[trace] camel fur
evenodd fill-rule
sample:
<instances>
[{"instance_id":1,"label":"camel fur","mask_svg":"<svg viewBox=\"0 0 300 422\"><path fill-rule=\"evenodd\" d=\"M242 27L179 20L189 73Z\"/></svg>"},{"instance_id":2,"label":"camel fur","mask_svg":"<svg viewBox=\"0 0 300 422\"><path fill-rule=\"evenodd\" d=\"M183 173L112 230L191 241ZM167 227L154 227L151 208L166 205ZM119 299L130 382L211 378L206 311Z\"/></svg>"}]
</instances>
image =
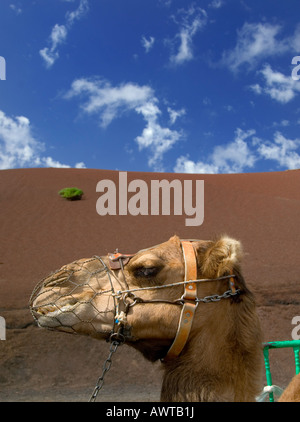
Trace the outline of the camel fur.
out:
<instances>
[{"instance_id":1,"label":"camel fur","mask_svg":"<svg viewBox=\"0 0 300 422\"><path fill-rule=\"evenodd\" d=\"M298 374L293 377L291 381L278 400L278 402L300 402L300 374Z\"/></svg>"}]
</instances>

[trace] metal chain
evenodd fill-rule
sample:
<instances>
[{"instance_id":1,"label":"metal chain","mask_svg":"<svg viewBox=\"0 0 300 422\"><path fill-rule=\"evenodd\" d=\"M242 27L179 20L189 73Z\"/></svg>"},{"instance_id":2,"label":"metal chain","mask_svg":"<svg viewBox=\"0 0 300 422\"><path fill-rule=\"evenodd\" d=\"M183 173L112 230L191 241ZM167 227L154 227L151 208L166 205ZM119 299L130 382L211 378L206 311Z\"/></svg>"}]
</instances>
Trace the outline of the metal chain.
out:
<instances>
[{"instance_id":1,"label":"metal chain","mask_svg":"<svg viewBox=\"0 0 300 422\"><path fill-rule=\"evenodd\" d=\"M224 298L229 298L236 295L240 294L240 289L238 289L234 292L233 292L230 290L225 291L222 295L217 295L217 294L209 296L207 296L203 298L196 298L196 300L195 300L197 303L202 302L207 303L211 302L215 302L219 301Z\"/></svg>"},{"instance_id":2,"label":"metal chain","mask_svg":"<svg viewBox=\"0 0 300 422\"><path fill-rule=\"evenodd\" d=\"M131 294L130 298L134 301L131 303L127 303L125 302L127 298L128 293L127 292L123 299L125 304L129 307L131 307L135 305L135 304L144 303L167 303L178 305L184 305L185 301L182 297L179 299L172 301L164 299L155 299L145 300L132 294ZM218 295L216 294L204 297L205 298L195 298L195 302L198 304L199 302L206 303L215 302L219 301L224 298L224 299L232 297L240 294L242 290L238 289L237 288L234 292L230 290L225 291L222 295ZM115 296L120 300L121 296Z\"/></svg>"},{"instance_id":3,"label":"metal chain","mask_svg":"<svg viewBox=\"0 0 300 422\"><path fill-rule=\"evenodd\" d=\"M112 364L112 358L113 354L117 351L118 346L123 344L123 342L115 340L114 339L111 343L108 357L105 361L103 365L102 375L98 378L96 385L92 394L89 400L89 402L95 402L98 394L101 389L103 386L104 382L104 378L106 374L110 369Z\"/></svg>"}]
</instances>

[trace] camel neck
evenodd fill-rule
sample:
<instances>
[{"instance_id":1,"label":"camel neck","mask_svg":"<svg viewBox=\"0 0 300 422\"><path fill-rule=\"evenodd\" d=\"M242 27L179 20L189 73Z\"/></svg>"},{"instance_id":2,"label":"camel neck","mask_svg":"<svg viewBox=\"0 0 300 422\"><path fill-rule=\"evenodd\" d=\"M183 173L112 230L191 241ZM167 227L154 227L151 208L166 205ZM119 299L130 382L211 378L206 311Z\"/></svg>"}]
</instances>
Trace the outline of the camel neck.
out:
<instances>
[{"instance_id":1,"label":"camel neck","mask_svg":"<svg viewBox=\"0 0 300 422\"><path fill-rule=\"evenodd\" d=\"M172 362L166 363L161 395L161 401L254 401L261 388L261 339L259 333L255 328L259 324L254 313L254 304L244 296L242 304L232 303L228 301L218 302L218 318L215 318L214 304L206 304L206 308L199 309L198 321L203 321L193 328L188 344L179 357ZM257 368L256 374L253 368Z\"/></svg>"}]
</instances>

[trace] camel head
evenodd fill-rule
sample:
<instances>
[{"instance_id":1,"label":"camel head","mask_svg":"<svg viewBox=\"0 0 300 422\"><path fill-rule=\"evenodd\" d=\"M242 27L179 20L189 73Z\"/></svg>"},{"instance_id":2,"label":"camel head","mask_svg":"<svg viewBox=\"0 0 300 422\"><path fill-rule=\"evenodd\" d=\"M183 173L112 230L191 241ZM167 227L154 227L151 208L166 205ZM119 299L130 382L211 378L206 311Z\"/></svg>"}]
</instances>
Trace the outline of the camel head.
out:
<instances>
[{"instance_id":1,"label":"camel head","mask_svg":"<svg viewBox=\"0 0 300 422\"><path fill-rule=\"evenodd\" d=\"M181 308L179 300L183 293L183 284L165 288L160 287L183 281L185 274L184 260L180 240L177 236L173 236L165 243L137 252L122 268L111 270L108 257L97 257L82 259L66 265L40 282L33 292L30 305L33 315L39 326L66 332L82 334L107 339L117 327L116 317L121 320L125 329L128 342L140 350L151 361L164 356L176 334ZM212 278L239 272L240 246L238 241L225 237L214 241L192 241L197 261L197 278ZM222 293L228 289L228 280L197 285L198 296ZM129 289L130 293L125 292Z\"/></svg>"},{"instance_id":2,"label":"camel head","mask_svg":"<svg viewBox=\"0 0 300 422\"><path fill-rule=\"evenodd\" d=\"M240 270L241 248L239 241L224 236L214 241L181 241L176 235L164 243L138 252L132 256L112 257L96 257L79 260L64 266L40 282L33 291L30 302L31 311L39 326L54 330L87 335L100 339L111 339L117 335L139 351L150 361L163 359L164 375L161 394L161 401L252 401L260 391L262 354L261 345L261 331L254 298L246 285ZM187 251L193 258L193 265L187 264ZM179 353L177 339L186 336L185 342L181 342ZM189 288L193 289L194 299L192 300ZM184 280L197 280L188 282Z\"/></svg>"}]
</instances>

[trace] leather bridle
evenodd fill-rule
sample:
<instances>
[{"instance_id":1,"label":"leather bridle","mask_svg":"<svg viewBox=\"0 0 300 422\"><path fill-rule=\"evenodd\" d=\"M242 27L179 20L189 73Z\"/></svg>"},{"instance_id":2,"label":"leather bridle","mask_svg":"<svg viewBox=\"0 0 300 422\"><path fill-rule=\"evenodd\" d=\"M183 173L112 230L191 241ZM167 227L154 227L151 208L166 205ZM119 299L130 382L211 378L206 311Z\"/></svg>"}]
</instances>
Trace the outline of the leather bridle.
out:
<instances>
[{"instance_id":1,"label":"leather bridle","mask_svg":"<svg viewBox=\"0 0 300 422\"><path fill-rule=\"evenodd\" d=\"M182 297L184 303L182 309L176 335L174 340L164 359L165 362L174 359L180 354L188 339L190 333L198 302L196 302L197 292L197 284L191 280L197 280L197 264L195 252L191 242L185 241L181 241L185 266L185 281L191 281L184 285L184 293Z\"/></svg>"},{"instance_id":2,"label":"leather bridle","mask_svg":"<svg viewBox=\"0 0 300 422\"><path fill-rule=\"evenodd\" d=\"M185 266L185 276L184 281L169 284L129 289L124 272L124 267L135 254L131 255L122 254L117 251L112 254L108 254L109 264L109 269L102 259L98 257L106 269L110 282L115 303L115 308L114 325L110 336L110 340L124 342L130 338L130 328L127 323L127 315L130 308L140 303L165 303L178 305L182 306L177 332L174 340L166 355L162 360L164 363L172 360L179 356L187 342L192 326L197 306L201 302L207 303L214 302L240 294L240 290L236 288L234 280L237 277L233 274L211 279L197 279L197 260L195 251L192 242L188 240L181 240L182 250ZM173 301L162 299L157 299L145 300L137 296L135 292L146 290L151 290L171 287L177 285L184 285L184 292L180 299ZM230 289L221 295L214 295L203 298L197 298L197 284L201 282L224 280L229 280ZM126 290L116 290L112 281L111 275L116 279L121 286L122 282L115 273L116 270L121 270ZM123 304L123 310L119 309L121 304Z\"/></svg>"}]
</instances>

